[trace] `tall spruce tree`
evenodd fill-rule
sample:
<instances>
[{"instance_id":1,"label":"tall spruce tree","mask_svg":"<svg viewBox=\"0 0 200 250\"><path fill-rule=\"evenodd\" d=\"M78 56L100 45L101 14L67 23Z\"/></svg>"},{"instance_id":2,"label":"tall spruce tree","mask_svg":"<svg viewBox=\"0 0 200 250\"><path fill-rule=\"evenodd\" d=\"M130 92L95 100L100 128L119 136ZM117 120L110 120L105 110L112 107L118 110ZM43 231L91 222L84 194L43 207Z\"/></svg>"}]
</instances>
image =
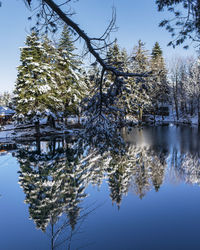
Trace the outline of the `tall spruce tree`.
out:
<instances>
[{"instance_id":1,"label":"tall spruce tree","mask_svg":"<svg viewBox=\"0 0 200 250\"><path fill-rule=\"evenodd\" d=\"M61 93L61 97L64 104L64 111L65 115L73 113L78 114L78 110L79 104L87 92L87 88L84 82L82 74L84 72L81 68L81 62L79 58L75 52L75 47L72 40L72 36L68 27L68 26L64 25L62 33L59 42L57 52L57 59L58 57L57 64L57 82L59 82L59 86Z\"/></svg>"},{"instance_id":2,"label":"tall spruce tree","mask_svg":"<svg viewBox=\"0 0 200 250\"><path fill-rule=\"evenodd\" d=\"M18 74L14 92L15 94L16 116L17 120L23 122L34 122L36 127L36 132L39 133L39 126L40 120L50 114L55 115L56 114L52 114L57 110L55 106L59 100L52 95L53 91L52 87L55 82L55 80L52 74L52 65L49 60L50 60L51 56L49 52L42 42L39 39L36 33L32 33L31 35L27 36L26 42L26 46L21 49L21 64L18 68ZM48 43L48 47L50 50L50 46Z\"/></svg>"},{"instance_id":3,"label":"tall spruce tree","mask_svg":"<svg viewBox=\"0 0 200 250\"><path fill-rule=\"evenodd\" d=\"M136 113L138 114L138 118L140 122L142 121L143 117L143 111L148 109L151 105L151 102L149 96L150 85L149 82L149 78L137 78L133 79L130 79L129 82L130 85L133 93L133 96L132 101L135 112ZM141 73L148 72L150 68L149 65L149 56L148 52L145 48L145 44L140 40L139 40L137 45L134 48L130 58L130 69L132 72Z\"/></svg>"},{"instance_id":4,"label":"tall spruce tree","mask_svg":"<svg viewBox=\"0 0 200 250\"><path fill-rule=\"evenodd\" d=\"M152 88L151 95L152 103L154 108L154 112L158 107L159 105L163 106L166 101L168 104L169 98L169 94L170 92L168 83L167 78L167 72L163 55L162 51L158 42L156 42L152 50L151 56L151 60L150 65L151 63L152 77Z\"/></svg>"},{"instance_id":5,"label":"tall spruce tree","mask_svg":"<svg viewBox=\"0 0 200 250\"><path fill-rule=\"evenodd\" d=\"M123 61L121 49L120 49L118 44L117 43L116 41L113 45L114 46L110 46L107 53L107 63L112 66L117 68L118 70L122 70L123 65ZM109 73L110 77L109 77L112 82L114 78L114 77L112 73Z\"/></svg>"},{"instance_id":6,"label":"tall spruce tree","mask_svg":"<svg viewBox=\"0 0 200 250\"><path fill-rule=\"evenodd\" d=\"M121 71L128 71L128 57L126 49L121 50L118 44L114 42L114 45L109 48L107 55L107 61L109 65L111 65ZM116 113L121 123L123 119L130 111L130 102L131 92L128 84L125 85L127 86L123 86L123 90L119 96L115 105L119 110L120 111ZM108 87L114 82L116 78L113 74L109 73L106 78L105 85ZM127 81L128 83L128 78Z\"/></svg>"},{"instance_id":7,"label":"tall spruce tree","mask_svg":"<svg viewBox=\"0 0 200 250\"><path fill-rule=\"evenodd\" d=\"M160 57L164 54L163 53L158 42L156 42L152 50L152 53L151 54L153 59L157 59L155 58Z\"/></svg>"}]
</instances>

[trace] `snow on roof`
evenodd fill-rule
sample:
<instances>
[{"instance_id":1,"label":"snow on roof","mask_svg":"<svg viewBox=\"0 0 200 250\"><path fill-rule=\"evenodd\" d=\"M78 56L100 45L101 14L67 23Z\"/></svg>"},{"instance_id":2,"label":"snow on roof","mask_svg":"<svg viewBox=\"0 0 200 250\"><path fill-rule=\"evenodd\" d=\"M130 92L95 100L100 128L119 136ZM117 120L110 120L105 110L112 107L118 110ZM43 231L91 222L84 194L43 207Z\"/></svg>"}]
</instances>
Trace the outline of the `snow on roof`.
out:
<instances>
[{"instance_id":1,"label":"snow on roof","mask_svg":"<svg viewBox=\"0 0 200 250\"><path fill-rule=\"evenodd\" d=\"M5 106L0 106L0 116L12 115L15 114L15 111Z\"/></svg>"}]
</instances>

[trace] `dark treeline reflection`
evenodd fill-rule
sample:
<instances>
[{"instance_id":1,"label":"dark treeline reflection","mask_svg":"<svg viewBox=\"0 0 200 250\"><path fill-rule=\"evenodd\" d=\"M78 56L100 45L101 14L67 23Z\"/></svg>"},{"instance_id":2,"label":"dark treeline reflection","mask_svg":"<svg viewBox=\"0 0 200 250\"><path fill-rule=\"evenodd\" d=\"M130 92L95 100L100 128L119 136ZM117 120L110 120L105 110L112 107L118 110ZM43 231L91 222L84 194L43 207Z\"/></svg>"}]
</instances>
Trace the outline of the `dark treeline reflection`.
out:
<instances>
[{"instance_id":1,"label":"dark treeline reflection","mask_svg":"<svg viewBox=\"0 0 200 250\"><path fill-rule=\"evenodd\" d=\"M43 141L31 142L24 144L20 144L15 154L20 165L19 178L19 182L26 196L25 203L29 204L29 211L30 217L35 223L37 228L49 232L51 240L51 248L54 249L61 244L66 244L69 250L72 238L78 231L82 222L94 209L90 206L81 205L87 196L86 188L89 184L101 186L103 180L107 180L111 201L120 207L123 197L130 191L142 199L149 191L153 189L158 192L166 177L189 183L196 183L200 184L200 166L199 141L199 134L197 130L178 127L163 127L161 128L150 128L139 130L123 131L127 146L126 152L123 156L110 152L106 152L101 156L98 151L87 146L79 148L77 142L71 142L66 139L56 139L49 141Z\"/></svg>"}]
</instances>

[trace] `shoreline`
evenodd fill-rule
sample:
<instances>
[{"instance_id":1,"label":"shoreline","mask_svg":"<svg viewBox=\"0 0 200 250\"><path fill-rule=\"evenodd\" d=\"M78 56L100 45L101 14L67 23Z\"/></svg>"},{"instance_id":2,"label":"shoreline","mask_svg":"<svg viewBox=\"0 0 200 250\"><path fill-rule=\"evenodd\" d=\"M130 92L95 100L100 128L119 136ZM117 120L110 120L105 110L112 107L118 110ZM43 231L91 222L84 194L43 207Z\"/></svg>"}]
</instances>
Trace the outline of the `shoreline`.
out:
<instances>
[{"instance_id":1,"label":"shoreline","mask_svg":"<svg viewBox=\"0 0 200 250\"><path fill-rule=\"evenodd\" d=\"M16 127L12 124L10 125L6 125L4 130L0 130L0 143L16 143L20 141L32 141L37 139L38 138L42 139L46 139L54 137L71 136L75 135L77 131L80 131L81 127L77 128L77 124L74 124L74 126L70 125L69 128L63 128L59 127L54 129L48 126L41 126L40 135L36 135L34 125L32 126L24 127ZM198 124L190 122L183 121L157 120L155 123L151 122L144 122L140 124L137 122L131 123L131 126L129 120L127 123L124 127L133 127L152 126L170 126L170 125L174 126L178 126L180 125L185 126L194 127L198 128Z\"/></svg>"}]
</instances>

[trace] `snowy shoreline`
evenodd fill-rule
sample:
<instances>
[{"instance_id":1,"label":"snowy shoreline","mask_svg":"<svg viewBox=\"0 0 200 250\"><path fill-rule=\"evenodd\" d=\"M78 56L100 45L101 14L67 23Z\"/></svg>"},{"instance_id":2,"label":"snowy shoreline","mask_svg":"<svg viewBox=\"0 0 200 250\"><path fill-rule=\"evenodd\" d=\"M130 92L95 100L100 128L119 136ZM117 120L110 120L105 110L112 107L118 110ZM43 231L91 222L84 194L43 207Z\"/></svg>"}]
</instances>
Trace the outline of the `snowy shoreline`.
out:
<instances>
[{"instance_id":1,"label":"snowy shoreline","mask_svg":"<svg viewBox=\"0 0 200 250\"><path fill-rule=\"evenodd\" d=\"M34 140L37 138L34 127L24 128L16 127L13 125L5 125L3 129L4 130L0 130L0 143L9 143L21 140ZM50 137L55 136L73 135L75 131L79 130L75 128L74 129L70 129L62 128L64 129L57 128L59 129L54 129L48 126L47 126L40 129L40 138L46 138Z\"/></svg>"},{"instance_id":2,"label":"snowy shoreline","mask_svg":"<svg viewBox=\"0 0 200 250\"><path fill-rule=\"evenodd\" d=\"M5 125L1 131L0 129L0 143L13 143L17 141L21 141L34 140L39 136L36 136L35 130L34 126L24 127L17 127L12 124L8 125ZM46 138L46 139L57 136L56 137L68 135L74 135L78 130L79 132L80 128L73 127L71 129L67 128L58 128L54 129L48 126L42 126L40 130L40 134L39 138L43 139ZM156 119L155 125L153 122L143 122L142 125L153 126L165 126L172 125L174 126L179 125L197 127L198 123L196 117L190 120L182 119L178 121L174 121L173 119L164 119L163 121L161 117L157 118ZM134 121L135 122L131 125L134 127L139 125L139 123Z\"/></svg>"}]
</instances>

